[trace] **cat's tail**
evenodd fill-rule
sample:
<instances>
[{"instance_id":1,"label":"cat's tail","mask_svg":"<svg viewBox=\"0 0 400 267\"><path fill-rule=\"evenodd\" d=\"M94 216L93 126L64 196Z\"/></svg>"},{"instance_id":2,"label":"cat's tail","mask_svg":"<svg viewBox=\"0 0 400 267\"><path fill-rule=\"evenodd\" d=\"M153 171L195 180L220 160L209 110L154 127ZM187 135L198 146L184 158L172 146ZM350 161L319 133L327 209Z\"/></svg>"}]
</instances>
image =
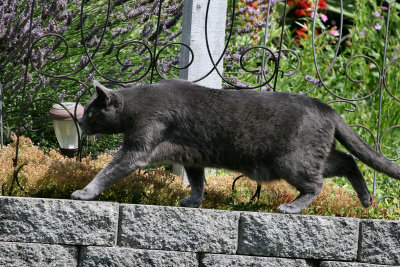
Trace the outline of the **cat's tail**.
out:
<instances>
[{"instance_id":1,"label":"cat's tail","mask_svg":"<svg viewBox=\"0 0 400 267\"><path fill-rule=\"evenodd\" d=\"M391 177L400 180L400 166L395 164L373 149L346 124L339 114L335 114L335 125L336 123L335 135L336 139L345 147L355 156L360 160L370 167Z\"/></svg>"}]
</instances>

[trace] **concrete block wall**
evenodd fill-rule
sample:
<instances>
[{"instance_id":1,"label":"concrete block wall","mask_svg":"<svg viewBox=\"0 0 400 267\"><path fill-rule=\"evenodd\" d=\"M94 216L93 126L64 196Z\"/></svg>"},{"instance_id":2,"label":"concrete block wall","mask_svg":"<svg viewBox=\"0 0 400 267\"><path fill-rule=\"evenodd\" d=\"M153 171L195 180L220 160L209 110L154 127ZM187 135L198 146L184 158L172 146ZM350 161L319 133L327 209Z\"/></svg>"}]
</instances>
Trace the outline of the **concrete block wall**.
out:
<instances>
[{"instance_id":1,"label":"concrete block wall","mask_svg":"<svg viewBox=\"0 0 400 267\"><path fill-rule=\"evenodd\" d=\"M66 200L0 197L0 266L262 266L357 267L400 266L400 221L366 220L328 217L228 211L122 204L106 202L90 202Z\"/></svg>"}]
</instances>

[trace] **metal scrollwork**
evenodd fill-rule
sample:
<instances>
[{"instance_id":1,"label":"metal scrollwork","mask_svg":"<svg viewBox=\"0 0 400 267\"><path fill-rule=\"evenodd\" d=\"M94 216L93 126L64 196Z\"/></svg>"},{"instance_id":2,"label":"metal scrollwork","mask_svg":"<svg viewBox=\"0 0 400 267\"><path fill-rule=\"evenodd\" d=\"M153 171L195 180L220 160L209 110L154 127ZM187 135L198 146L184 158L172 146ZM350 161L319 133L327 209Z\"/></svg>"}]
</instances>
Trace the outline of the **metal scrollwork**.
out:
<instances>
[{"instance_id":1,"label":"metal scrollwork","mask_svg":"<svg viewBox=\"0 0 400 267\"><path fill-rule=\"evenodd\" d=\"M93 27L88 25L88 14L84 13L88 6L88 1L82 0L76 11L79 16L79 22L76 29L80 36L80 42L69 43L68 38L58 33L48 33L34 38L32 34L36 1L31 0L27 59L24 63L24 72L23 89L21 93L20 114L17 137L17 149L14 161L14 178L11 189L15 183L19 186L18 173L24 165L18 165L19 156L18 145L22 129L26 131L41 131L45 126L33 129L30 121L27 125L24 121L24 115L38 103L56 103L68 111L78 130L76 110L72 113L63 106L61 101L44 97L28 99L27 86L28 72L31 68L36 75L34 79L46 77L57 85L50 90L59 90L57 86L63 81L69 84L74 84L74 89L67 89L75 93L77 105L85 97L92 94L89 84L95 76L112 85L127 87L132 84L146 81L152 83L158 80L173 76L180 70L190 68L197 54L188 44L172 38L163 39L161 35L162 30L170 30L171 25L182 17L183 1L174 7L166 6L170 3L163 0L152 0L143 2L148 8L144 6L135 11L129 10L122 14L112 13L120 6L131 2L107 0L95 15L101 18L96 34L96 42L89 42ZM207 0L204 26L205 42L209 60L212 65L207 73L193 82L199 82L207 78L211 73L216 72L223 82L233 89L245 89L278 90L276 81L287 81L283 79L296 79L304 62L301 62L301 53L291 46L285 46L285 23L289 10L287 0L266 1L259 0L264 6L260 12L266 12L262 22L263 39L237 50L235 66L257 82L247 85L238 79L233 81L227 78L220 68L223 64L230 47L235 46L234 35L235 20L242 11L238 10L239 0L231 0L231 13L228 14L226 35L223 51L215 57L211 52L209 30L219 25L210 25L209 18L211 0ZM400 127L400 125L394 125L384 130L382 126L383 93L387 92L390 98L400 103L400 96L396 96L387 79L389 73L399 67L400 55L386 61L391 8L397 0L383 1L387 7L385 40L382 61L367 55L354 55L342 61L345 65L343 74L344 80L353 86L367 83L363 78L355 77L351 70L358 61L368 62L368 71L375 74L376 84L365 93L352 98L337 92L329 87L328 76L334 70L341 52L341 46L352 36L344 35L343 0L340 0L340 9L337 40L332 58L324 55L329 61L324 67L319 63L316 42L317 38L317 15L313 17L311 30L313 63L314 73L302 77L312 85L303 91L307 94L323 91L330 97L328 104L346 104L345 111L355 113L361 109L363 101L379 97L378 121L376 129L372 130L365 126L358 124L350 125L367 131L373 138L375 148L383 155L382 144L384 139L390 137L391 132ZM115 38L119 33L110 33L116 28L114 16L129 16L133 14L139 18L147 8L150 13L142 18L143 25L130 25L138 35L130 34L123 40ZM81 61L68 69L68 64L63 70L69 73L55 73L51 68L52 64L59 64L75 56L73 52L76 47L80 48ZM271 41L267 37L272 31L274 19L272 15L278 5L280 26L275 29L276 38ZM101 60L105 57L115 59L113 68L118 69L115 74L104 71ZM188 50L190 58L186 62L177 55L167 54L171 51L177 51L176 46ZM162 13L163 9L177 9L175 17L169 21ZM250 67L249 61L255 58L262 62ZM319 0L315 0L314 15L318 12ZM82 155L82 137L79 138L80 155ZM400 154L395 158L388 158L394 161L400 159ZM121 73L130 72L126 76L117 75ZM33 51L41 53L32 57ZM233 190L237 180L240 176L233 182ZM376 181L376 174L374 180L374 192ZM259 196L260 186L256 192ZM256 2L245 0L246 3ZM38 57L46 59L41 61Z\"/></svg>"}]
</instances>

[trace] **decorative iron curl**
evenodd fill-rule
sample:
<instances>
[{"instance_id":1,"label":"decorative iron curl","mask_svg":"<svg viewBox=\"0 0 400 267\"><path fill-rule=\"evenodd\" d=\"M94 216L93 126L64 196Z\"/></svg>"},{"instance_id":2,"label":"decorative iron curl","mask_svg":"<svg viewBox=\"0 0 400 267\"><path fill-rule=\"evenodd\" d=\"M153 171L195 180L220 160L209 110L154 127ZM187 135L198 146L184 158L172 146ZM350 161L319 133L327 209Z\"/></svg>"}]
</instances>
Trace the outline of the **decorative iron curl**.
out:
<instances>
[{"instance_id":1,"label":"decorative iron curl","mask_svg":"<svg viewBox=\"0 0 400 267\"><path fill-rule=\"evenodd\" d=\"M394 125L396 126L392 126L385 130L380 137L378 145L380 153L386 158L391 161L395 161L400 159L400 156L398 152L397 154L399 155L397 158L390 158L384 155L383 151L382 150L382 143L383 139L389 131L394 130L392 129L400 128L400 125Z\"/></svg>"},{"instance_id":2,"label":"decorative iron curl","mask_svg":"<svg viewBox=\"0 0 400 267\"><path fill-rule=\"evenodd\" d=\"M233 7L232 11L230 25L231 23L231 28L230 28L228 37L223 50L216 63L214 61L212 57L209 45L208 34L208 16L209 10L210 0L208 0L206 9L205 26L205 37L206 45L209 57L213 66L209 72L203 76L193 81L193 83L196 83L204 79L210 75L214 70L215 70L219 71L217 69L218 64L221 62L230 42L233 32L233 28L235 16L236 4L236 0L232 0L232 7ZM218 71L218 75L225 81L225 80L219 72Z\"/></svg>"},{"instance_id":3,"label":"decorative iron curl","mask_svg":"<svg viewBox=\"0 0 400 267\"><path fill-rule=\"evenodd\" d=\"M120 53L121 50L132 44L139 44L143 45L145 50L150 54L150 63L146 71L138 78L132 80L124 81L122 82L125 83L132 83L140 80L146 76L150 71L152 69L153 59L153 54L149 46L143 42L134 40L133 41L129 41L122 44L117 50L116 58L118 62L121 66L127 67L131 67L136 65L134 64L128 64L122 63L119 57ZM103 78L107 78L102 75L97 71L97 73L101 75ZM117 81L113 80L112 81L113 82L120 82L121 84L121 81ZM110 79L106 79L110 81L111 81Z\"/></svg>"},{"instance_id":4,"label":"decorative iron curl","mask_svg":"<svg viewBox=\"0 0 400 267\"><path fill-rule=\"evenodd\" d=\"M260 200L261 194L261 184L257 183L257 186L256 191L252 197L251 196L250 202L254 200L257 197L258 200ZM235 187L236 183L239 179L243 178L245 176L242 174L235 178L232 184L231 191L232 191L232 195L233 197L233 192L235 191ZM232 197L232 205L234 205L234 198Z\"/></svg>"},{"instance_id":5,"label":"decorative iron curl","mask_svg":"<svg viewBox=\"0 0 400 267\"><path fill-rule=\"evenodd\" d=\"M376 201L376 202L374 206L376 207L383 199L389 199L387 198L392 199L398 199L398 198L391 196L384 196L380 198ZM400 202L397 202L396 206L399 208L400 208Z\"/></svg>"},{"instance_id":6,"label":"decorative iron curl","mask_svg":"<svg viewBox=\"0 0 400 267\"><path fill-rule=\"evenodd\" d=\"M339 51L340 43L342 42L338 42L336 46L334 58L332 60L329 66L327 71L321 76L321 74L318 66L316 53L315 42L315 30L316 20L317 16L315 15L313 19L312 30L312 49L313 53L314 63L319 80L320 81L318 85L322 85L329 93L333 94L327 87L324 82L323 80L332 68L334 63L336 60ZM342 38L343 28L343 0L340 0L340 11L341 9L340 23L339 40L343 39ZM317 14L318 8L319 0L317 0L315 4L314 10L314 14ZM313 90L318 86L316 84L313 88L306 93L307 94ZM343 100L349 100L344 98L338 97Z\"/></svg>"},{"instance_id":7,"label":"decorative iron curl","mask_svg":"<svg viewBox=\"0 0 400 267\"><path fill-rule=\"evenodd\" d=\"M347 62L345 66L345 74L347 78L351 81L355 83L361 83L365 81L363 80L358 80L351 78L348 72L348 69L351 62L358 58L364 58L371 61L373 65L374 64L376 66L379 73L377 86L376 87L372 92L367 95L363 97L351 99L347 99L337 96L339 98L346 100L350 100L355 101L362 100L368 98L374 94L380 87L381 86L380 82L382 74L379 66L376 61L369 57L364 55L358 55L351 57ZM332 94L336 96L336 95L332 93Z\"/></svg>"},{"instance_id":8,"label":"decorative iron curl","mask_svg":"<svg viewBox=\"0 0 400 267\"><path fill-rule=\"evenodd\" d=\"M232 2L231 27L229 33L228 39L225 44L225 46L221 54L218 58L217 62L215 62L211 53L209 42L208 31L208 15L210 7L210 0L208 0L207 3L205 21L205 38L207 51L210 61L213 66L209 72L206 75L192 82L196 83L204 79L209 75L215 70L222 80L226 83L238 89L251 89L260 88L266 85L276 76L279 69L279 57L276 59L275 55L271 50L264 46L258 46L252 47L248 49L241 54L240 60L240 64L243 69L248 72L253 73L259 73L259 70L255 71L249 71L244 68L243 64L243 60L244 54L253 49L263 49L267 51L273 58L275 65L273 74L271 78L259 85L250 87L245 87L235 84L231 83L229 80L225 79L221 72L216 68L221 61L227 49L231 39L232 35L235 16L236 0ZM285 4L285 11L286 9L286 2Z\"/></svg>"},{"instance_id":9,"label":"decorative iron curl","mask_svg":"<svg viewBox=\"0 0 400 267\"><path fill-rule=\"evenodd\" d=\"M357 101L362 100L368 98L374 94L380 87L381 75L381 70L376 62L371 58L367 56L361 55L357 55L350 58L347 62L345 66L345 74L348 79L353 82L358 83L363 82L363 80L356 80L351 78L348 72L348 68L350 63L354 60L358 58L364 58L370 60L377 68L379 72L379 76L377 86L372 92L367 95L363 97L355 98L349 98L343 97L335 93L330 89L327 86L323 80L333 67L339 52L340 45L349 37L347 36L343 37L343 0L340 0L340 19L339 42L337 42L334 56L328 67L327 71L322 75L321 75L317 60L315 41L315 28L317 15L313 17L312 31L312 44L314 63L316 70L317 75L319 79L319 83L310 90L305 93L307 94L315 89L319 85L324 87L326 91L336 98L347 101ZM315 3L314 13L317 14L319 0Z\"/></svg>"},{"instance_id":10,"label":"decorative iron curl","mask_svg":"<svg viewBox=\"0 0 400 267\"><path fill-rule=\"evenodd\" d=\"M265 82L269 83L269 82L275 77L273 76L278 74L274 72L274 74L270 77L272 78L267 79L266 75L272 70L268 69L265 69L265 64L269 62L269 61L273 61L277 65L276 61L277 57L282 58L282 55L286 53L290 53L294 55L296 57L296 61L297 63L295 69L287 73L286 74L284 70L278 69L277 72L281 72L282 77L288 77L292 76L296 73L298 72L300 65L300 58L297 52L293 50L289 49L282 49L280 54L278 50L272 53L271 54L270 50L265 48L265 45L264 47L260 46L255 46L257 47L252 47L246 50L242 55L240 59L240 64L242 68L243 69L248 72L253 73L262 74L258 76L262 76ZM263 49L263 61L262 65L261 70L255 70L251 71L246 69L242 64L242 58L244 54L251 50L256 48L260 48ZM265 54L269 55L268 56L265 60ZM261 80L257 80L259 81L257 82L261 84ZM265 50L268 50L267 53L265 53ZM271 59L271 57L272 56L275 58Z\"/></svg>"},{"instance_id":11,"label":"decorative iron curl","mask_svg":"<svg viewBox=\"0 0 400 267\"><path fill-rule=\"evenodd\" d=\"M333 101L328 101L327 104L340 103L344 103L352 105L354 108L355 109L351 109L345 108L345 110L349 112L353 112L357 111L358 107L357 104L347 100L331 100Z\"/></svg>"},{"instance_id":12,"label":"decorative iron curl","mask_svg":"<svg viewBox=\"0 0 400 267\"><path fill-rule=\"evenodd\" d=\"M65 45L66 46L66 50L63 55L58 58L53 58L47 57L45 58L51 61L58 61L64 58L68 55L69 49L69 45L66 39L62 36L58 34L52 33L48 33L50 34L46 34L36 39L32 44L32 49L34 49L35 45L40 41L45 38L52 36L54 36L61 39L62 41ZM30 57L30 63L35 70L36 71L40 74L50 77L57 78L61 78L66 77L71 75L73 74L68 75L64 75L60 76L49 74L43 73L34 63L32 57Z\"/></svg>"},{"instance_id":13,"label":"decorative iron curl","mask_svg":"<svg viewBox=\"0 0 400 267\"><path fill-rule=\"evenodd\" d=\"M348 126L353 127L357 127L361 128L365 130L367 130L367 132L371 135L374 140L374 146L376 147L378 145L378 141L374 133L367 127L363 125L359 124L351 124Z\"/></svg>"},{"instance_id":14,"label":"decorative iron curl","mask_svg":"<svg viewBox=\"0 0 400 267\"><path fill-rule=\"evenodd\" d=\"M47 59L54 62L56 61L60 61L68 56L69 50L69 45L67 41L62 35L54 33L50 33L44 35L39 38L36 39L32 44L32 50L38 42L45 38L51 37L52 36L61 39L61 40L65 45L65 51L63 55L57 58L52 58L46 57L46 60ZM76 70L70 73L61 75L54 75L50 73L46 73L37 67L33 61L32 56L30 59L30 63L36 72L47 77L55 78L57 79L61 79L69 77L74 75L82 71L89 63L87 62L82 66Z\"/></svg>"},{"instance_id":15,"label":"decorative iron curl","mask_svg":"<svg viewBox=\"0 0 400 267\"><path fill-rule=\"evenodd\" d=\"M247 53L252 50L257 49L262 49L263 51L263 55L266 51L268 55L266 62L273 61L276 66L276 60L277 58L273 52L269 49L263 46L255 46L247 49L241 54L240 59L240 65L243 70L247 72L255 74L259 74L261 69L249 70L243 65L243 59L246 53ZM277 72L277 71L276 67L275 70L271 76L268 80L266 76L267 72L264 67L261 70L264 78L264 83L258 86L253 87L249 87L246 89L258 88L263 86L267 84L273 79Z\"/></svg>"},{"instance_id":16,"label":"decorative iron curl","mask_svg":"<svg viewBox=\"0 0 400 267\"><path fill-rule=\"evenodd\" d=\"M11 195L14 188L14 184L16 183L19 188L23 191L24 191L24 189L21 185L19 181L18 176L19 172L21 171L24 166L28 165L28 163L24 163L19 166L18 167L13 173L13 178L9 191L8 195ZM2 185L2 195L4 195L4 188Z\"/></svg>"},{"instance_id":17,"label":"decorative iron curl","mask_svg":"<svg viewBox=\"0 0 400 267\"><path fill-rule=\"evenodd\" d=\"M397 58L392 59L386 67L383 74L383 84L386 90L392 98L399 102L400 102L400 99L395 96L391 91L388 86L386 81L387 71L388 73L388 68L392 65L397 61L399 61L400 63L400 57L395 57Z\"/></svg>"},{"instance_id":18,"label":"decorative iron curl","mask_svg":"<svg viewBox=\"0 0 400 267\"><path fill-rule=\"evenodd\" d=\"M191 55L189 63L182 67L179 67L172 65L171 64L172 68L180 70L188 68L191 64L192 65L194 58L194 53L193 51L188 45L181 42L172 42L174 43L170 43L162 47L158 52L156 57L155 57L153 65L155 65L155 68L157 73L161 78L165 79L166 77L160 73L159 68L158 70L156 62L158 61L158 60L163 50L172 45L179 45L183 46L188 49Z\"/></svg>"},{"instance_id":19,"label":"decorative iron curl","mask_svg":"<svg viewBox=\"0 0 400 267\"><path fill-rule=\"evenodd\" d=\"M29 65L32 55L32 46L30 45L32 40L32 29L34 10L35 4L35 0L32 0L32 3L29 23L28 42L28 54L27 52L28 59L25 65L23 84L22 96L21 97L19 117L18 124L18 128L16 144L16 149L15 156L13 159L13 167L14 169L13 174L13 178L12 182L11 187L13 189L14 184L15 182L19 183L18 178L18 174L20 170L23 167L18 167L19 152L20 136L20 131L24 114L24 104L26 96L26 88L28 73ZM10 194L11 196L11 193L11 189Z\"/></svg>"},{"instance_id":20,"label":"decorative iron curl","mask_svg":"<svg viewBox=\"0 0 400 267\"><path fill-rule=\"evenodd\" d=\"M194 54L190 47L184 43L176 42L170 43L162 47L160 51L157 52L159 35L160 34L158 29L160 28L161 13L163 0L159 0L158 9L156 30L155 35L153 47L153 52L150 47L150 46L141 41L134 40L126 42L120 45L119 49L118 47L116 58L118 63L122 66L128 68L134 66L134 64L128 64L121 62L120 57L120 51L129 45L134 44L139 44L143 45L145 50L149 53L150 63L145 72L140 76L134 79L121 81L107 76L100 72L94 63L93 60L101 45L103 41L105 34L107 26L105 25L109 25L111 9L111 0L108 0L106 18L99 42L98 42L94 51L90 56L86 43L87 42L82 42L86 56L88 60L87 64L91 64L95 72L100 76L106 80L114 84L124 84L137 82L145 77L150 73L150 83L152 83L154 76L154 72L162 78L165 78L160 72L157 68L157 61L160 56L161 52L169 46L179 44L184 46L189 49L192 55L192 59L190 63L183 67L172 66L172 68L177 69L183 69L188 68L191 64L193 60ZM82 41L84 39L83 26L83 12L85 1L82 1L81 9L80 24L81 24L80 29Z\"/></svg>"},{"instance_id":21,"label":"decorative iron curl","mask_svg":"<svg viewBox=\"0 0 400 267\"><path fill-rule=\"evenodd\" d=\"M102 77L107 80L115 83L119 83L119 82L105 76L105 75L101 74L99 70L96 67L92 59L97 53L104 38L107 27L109 24L110 15L111 11L111 0L108 0L106 19L105 23L104 24L104 28L101 34L100 39L92 55L89 55L89 52L85 41L83 30L84 19L83 19L85 0L82 0L81 4L80 21L80 29L82 44L83 47L86 55L88 59L88 61L85 66L85 67L90 63L96 73Z\"/></svg>"}]
</instances>

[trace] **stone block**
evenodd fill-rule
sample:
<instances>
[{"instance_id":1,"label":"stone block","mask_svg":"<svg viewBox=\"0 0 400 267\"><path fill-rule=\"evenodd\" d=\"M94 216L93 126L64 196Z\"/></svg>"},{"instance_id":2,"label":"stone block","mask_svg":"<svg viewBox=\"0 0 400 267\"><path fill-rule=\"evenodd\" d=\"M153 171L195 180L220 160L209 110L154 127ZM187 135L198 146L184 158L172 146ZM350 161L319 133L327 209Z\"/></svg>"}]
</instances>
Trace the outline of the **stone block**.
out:
<instances>
[{"instance_id":1,"label":"stone block","mask_svg":"<svg viewBox=\"0 0 400 267\"><path fill-rule=\"evenodd\" d=\"M114 245L116 242L119 208L117 203L80 201L48 199L22 198L12 197L0 197L0 241L8 241L59 244L90 245Z\"/></svg>"},{"instance_id":2,"label":"stone block","mask_svg":"<svg viewBox=\"0 0 400 267\"><path fill-rule=\"evenodd\" d=\"M181 251L221 253L234 254L237 248L238 232L238 224L240 213L229 211L199 209L137 205L121 205L121 222L118 243L121 246L146 249L157 249Z\"/></svg>"},{"instance_id":3,"label":"stone block","mask_svg":"<svg viewBox=\"0 0 400 267\"><path fill-rule=\"evenodd\" d=\"M239 255L232 255L210 254L206 254L201 260L202 266L207 267L212 267L216 266L221 267L265 267L265 266L272 267L280 267L284 266L299 267L309 267L305 260L299 259L274 258L268 257L243 256Z\"/></svg>"},{"instance_id":4,"label":"stone block","mask_svg":"<svg viewBox=\"0 0 400 267\"><path fill-rule=\"evenodd\" d=\"M390 267L387 265L379 265L366 263L354 262L348 262L330 261L324 261L326 262L321 262L320 267ZM392 265L391 267L393 267Z\"/></svg>"},{"instance_id":5,"label":"stone block","mask_svg":"<svg viewBox=\"0 0 400 267\"><path fill-rule=\"evenodd\" d=\"M392 265L400 265L400 221L374 220L361 220L361 237L359 257L359 261L372 263Z\"/></svg>"},{"instance_id":6,"label":"stone block","mask_svg":"<svg viewBox=\"0 0 400 267\"><path fill-rule=\"evenodd\" d=\"M296 258L323 259L330 259L353 260L357 258L359 220L355 219L314 216L292 215L275 214L246 212L241 215L239 230L239 247L238 254L268 256Z\"/></svg>"},{"instance_id":7,"label":"stone block","mask_svg":"<svg viewBox=\"0 0 400 267\"><path fill-rule=\"evenodd\" d=\"M38 267L36 266L45 267L66 266L70 267L77 266L77 261L78 255L77 248L72 246L54 245L27 243L0 242L0 266L11 266Z\"/></svg>"},{"instance_id":8,"label":"stone block","mask_svg":"<svg viewBox=\"0 0 400 267\"><path fill-rule=\"evenodd\" d=\"M128 248L114 247L87 247L82 249L80 266L92 267L102 267L100 266L109 267L120 267L125 266L129 267L134 266L152 266L156 267L163 266L179 266L183 267L198 266L197 256L195 253L185 252L160 251L158 250L145 250Z\"/></svg>"}]
</instances>

